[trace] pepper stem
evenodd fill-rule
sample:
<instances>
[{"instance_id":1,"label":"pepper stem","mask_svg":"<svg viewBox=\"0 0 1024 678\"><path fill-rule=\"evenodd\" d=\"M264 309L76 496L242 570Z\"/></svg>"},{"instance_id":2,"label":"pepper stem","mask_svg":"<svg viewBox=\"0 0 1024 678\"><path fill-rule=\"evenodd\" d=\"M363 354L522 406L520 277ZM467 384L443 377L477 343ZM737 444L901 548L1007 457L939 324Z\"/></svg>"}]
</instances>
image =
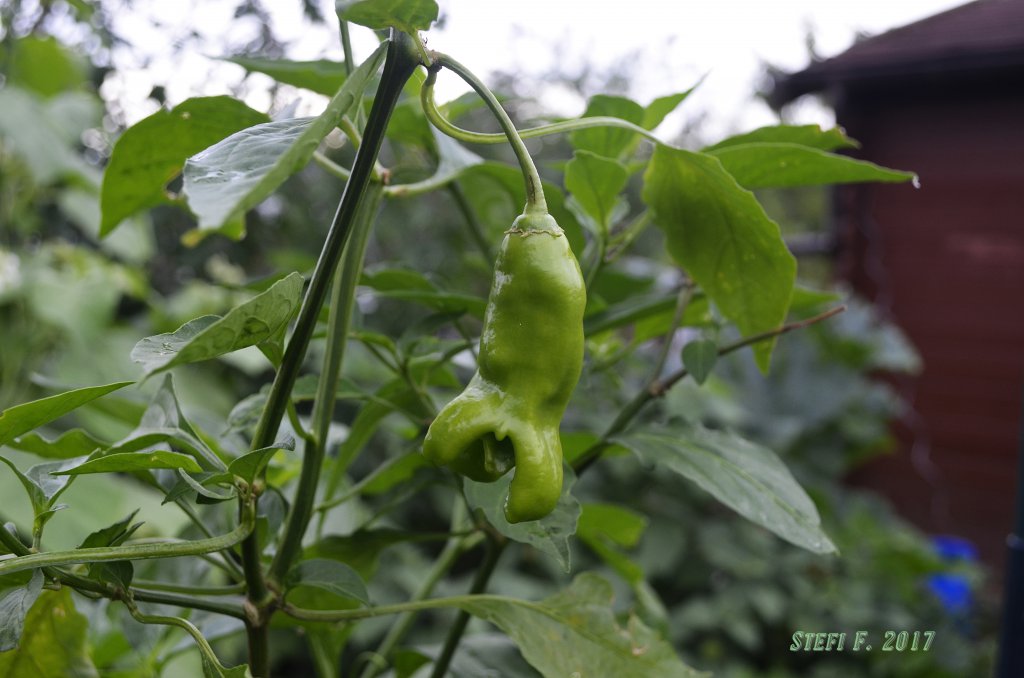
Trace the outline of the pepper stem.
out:
<instances>
[{"instance_id":1,"label":"pepper stem","mask_svg":"<svg viewBox=\"0 0 1024 678\"><path fill-rule=\"evenodd\" d=\"M461 77L484 101L498 120L517 157L525 181L527 202L524 214L547 214L547 206L539 174L535 164L514 124L494 95L479 78L457 61L449 56L441 53L434 53L434 61L429 70L427 79L421 91L421 97L432 96L432 90L437 71L442 67L447 68Z\"/></svg>"}]
</instances>

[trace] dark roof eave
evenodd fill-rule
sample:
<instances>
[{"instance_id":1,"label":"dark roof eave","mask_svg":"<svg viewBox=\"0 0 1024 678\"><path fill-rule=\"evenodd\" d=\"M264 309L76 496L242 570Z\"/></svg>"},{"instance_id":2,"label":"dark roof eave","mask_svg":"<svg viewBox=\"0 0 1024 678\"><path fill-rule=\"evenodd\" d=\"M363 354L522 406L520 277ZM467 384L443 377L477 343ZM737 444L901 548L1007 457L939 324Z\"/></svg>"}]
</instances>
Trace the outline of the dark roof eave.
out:
<instances>
[{"instance_id":1,"label":"dark roof eave","mask_svg":"<svg viewBox=\"0 0 1024 678\"><path fill-rule=\"evenodd\" d=\"M831 60L817 63L802 71L776 78L767 101L775 110L803 95L850 85L890 82L925 75L953 79L982 73L1004 75L1016 74L1024 76L1024 47L1010 50L968 54L953 54L933 57L926 60L893 63L858 65L837 65Z\"/></svg>"}]
</instances>

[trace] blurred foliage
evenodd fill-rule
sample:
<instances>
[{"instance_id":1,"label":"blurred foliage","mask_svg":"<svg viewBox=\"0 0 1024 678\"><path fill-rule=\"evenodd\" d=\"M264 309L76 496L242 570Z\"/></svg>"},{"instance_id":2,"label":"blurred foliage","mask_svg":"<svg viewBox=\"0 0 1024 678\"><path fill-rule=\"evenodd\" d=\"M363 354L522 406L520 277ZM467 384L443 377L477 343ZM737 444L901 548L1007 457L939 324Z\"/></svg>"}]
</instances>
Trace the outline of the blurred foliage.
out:
<instances>
[{"instance_id":1,"label":"blurred foliage","mask_svg":"<svg viewBox=\"0 0 1024 678\"><path fill-rule=\"evenodd\" d=\"M770 376L762 376L747 353L720 360L703 386L683 381L646 418L734 428L778 453L815 500L841 556L821 556L802 551L723 509L674 473L642 468L626 453L607 459L573 488L584 508L579 533L570 543L573 571L604 570L616 581L618 610L636 612L648 625L663 630L689 663L725 676L959 676L987 674L991 651L991 612L980 598L968 611L946 609L927 587L927 576L951 571L980 592L984 574L976 564L943 562L929 541L872 494L842 483L848 470L892 446L888 425L902 410L898 397L872 375L919 369L913 351L894 328L879 321L868 307L857 302L837 320L782 339ZM127 354L137 338L170 331L197 316L223 312L264 288L275 271L311 269L342 183L313 165L301 171L248 217L248 237L239 243L214 235L190 249L180 242L192 223L180 205L167 205L122 224L109 238L99 239L99 176L118 130L116 102L105 103L95 94L108 69L96 55L124 39L112 33L108 2L1 2L0 177L0 410L60 388L138 376ZM369 274L414 269L439 288L484 297L494 244L518 208L497 171L484 164L464 173L456 187L413 200L386 200L367 257ZM448 528L447 488L434 469L394 466L378 489L323 514L320 530L338 537L330 544L370 582L370 596L378 603L405 601L417 590ZM566 453L582 447L656 362L661 316L636 324L632 343L612 331L589 339L589 365L565 428ZM271 373L253 348L207 365L176 370L174 386L186 416L211 444L241 449L248 399ZM460 336L422 337L439 323L437 312L368 287L359 289L357 327L366 341L352 343L344 383L376 390L392 376L381 360L382 336L405 358L424 357L462 340ZM193 645L179 634L126 622L120 606L76 598L73 605L87 617L91 662L106 676L197 675ZM78 482L65 498L94 510L57 513L48 532L47 545L67 548L140 505L144 535L200 536L155 488L136 480L94 476ZM420 426L390 407L371 417L358 399L342 399L337 406L335 442L362 440L345 486L349 487L416 449ZM669 294L680 282L656 231L647 229L618 268L596 281L597 296L609 305L640 292ZM876 640L884 629L937 632L929 653L790 653L793 631L869 631ZM398 108L382 159L400 183L428 177L433 159L415 101ZM452 666L453 675L535 676L508 640L477 620ZM494 592L537 600L565 586L568 578L556 562L528 547L500 563ZM75 423L110 443L134 428L159 379L76 413ZM762 191L769 213L794 234L818 230L827 222L825 190ZM403 662L436 655L453 613L433 610L418 617ZM241 658L240 622L199 611L191 618L224 657ZM216 571L205 561L184 559L140 564L135 577L199 582ZM378 618L338 632L348 661L365 658L390 622ZM281 55L262 3L246 0L236 14L259 20L260 36L237 54ZM561 185L561 160L572 155L566 138L529 142L546 179ZM312 675L310 651L292 635L279 634L280 675ZM712 310L693 300L704 321L688 323L671 348L668 368L679 367L681 340L716 338ZM460 558L435 595L464 592L481 556L474 552ZM262 505L261 529L275 531L285 512L284 498L271 492ZM46 31L67 24L82 28L97 44L83 38L70 50ZM455 102L449 109L468 128L482 128L488 119L471 104ZM223 504L197 508L210 526L227 529L233 517ZM433 385L438 396L455 390L466 364L440 372ZM279 454L272 468L275 482L284 482L299 470L296 455ZM546 113L537 101L509 100L514 118L544 118ZM569 88L592 87L596 74L551 74ZM32 521L27 506L3 505L3 520ZM479 220L483 237L475 239L464 226L466 204ZM504 148L473 148L484 159L508 159ZM629 70L608 75L611 90L624 89ZM17 480L1 475L0 496L14 496ZM626 201L639 205L639 180L631 178ZM480 321L467 316L459 330L475 337ZM49 592L47 604L71 606L69 595ZM350 163L350 147L327 149L342 164ZM318 4L302 3L310 20L324 21ZM514 75L499 77L499 88L514 95ZM818 265L813 278L824 280L828 267Z\"/></svg>"}]
</instances>

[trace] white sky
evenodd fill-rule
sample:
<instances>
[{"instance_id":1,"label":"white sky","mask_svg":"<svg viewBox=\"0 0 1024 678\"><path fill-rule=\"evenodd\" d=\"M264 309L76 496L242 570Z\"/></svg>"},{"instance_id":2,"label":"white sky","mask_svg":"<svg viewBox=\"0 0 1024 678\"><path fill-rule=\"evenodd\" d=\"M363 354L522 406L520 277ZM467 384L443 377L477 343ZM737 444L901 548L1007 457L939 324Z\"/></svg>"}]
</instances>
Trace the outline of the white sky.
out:
<instances>
[{"instance_id":1,"label":"white sky","mask_svg":"<svg viewBox=\"0 0 1024 678\"><path fill-rule=\"evenodd\" d=\"M858 32L876 34L965 3L961 0L634 0L623 2L575 0L439 0L445 25L428 33L429 46L450 54L485 78L495 70L521 72L525 80L543 83L541 76L557 57L566 71L575 73L588 61L599 71L624 61L636 62L629 95L645 104L654 97L686 89L707 72L707 79L676 116L667 120L661 131L667 136L680 128L685 121L704 114L703 132L712 137L775 122L768 108L752 98L763 60L792 71L808 65L805 37L812 30L819 54L833 56L850 46ZM153 58L145 69L128 70L106 86L104 95L122 100L131 123L152 112L154 104L145 100L151 84L166 84L169 103L176 104L190 96L224 93L243 76L239 67L214 61L199 53L185 53L176 64L161 54L173 32L198 28L213 46L222 42L225 33L243 38L254 29L231 19L231 3L197 0L169 3L158 0L141 0L117 17L119 22ZM292 45L291 58L342 58L333 24L333 0L323 1L331 30L313 30L303 21L296 1L267 0L278 38ZM565 116L582 113L585 101L550 87L537 91L544 104ZM796 122L831 122L829 113L811 103L792 110ZM448 73L438 81L440 101L467 90L455 76ZM366 56L376 43L371 33L355 27L353 33L357 59ZM268 103L257 78L246 98L251 106L265 108ZM152 16L163 24L155 30L148 26ZM311 98L309 111L321 105Z\"/></svg>"}]
</instances>

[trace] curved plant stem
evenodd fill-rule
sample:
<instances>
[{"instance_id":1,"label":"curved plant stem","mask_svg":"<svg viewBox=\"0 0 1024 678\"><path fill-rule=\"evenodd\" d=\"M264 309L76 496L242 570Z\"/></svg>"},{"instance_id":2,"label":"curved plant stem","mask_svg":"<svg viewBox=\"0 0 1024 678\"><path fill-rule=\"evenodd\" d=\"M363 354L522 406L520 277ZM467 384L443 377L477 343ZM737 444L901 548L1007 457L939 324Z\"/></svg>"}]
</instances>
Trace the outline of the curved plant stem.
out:
<instances>
[{"instance_id":1,"label":"curved plant stem","mask_svg":"<svg viewBox=\"0 0 1024 678\"><path fill-rule=\"evenodd\" d=\"M510 118L491 91L471 71L448 55L436 53L434 63L430 66L428 78L421 89L421 98L426 97L423 93L432 91L433 84L436 80L436 73L442 65L458 75L478 93L498 120L503 130L505 139L511 144L521 168L526 186L526 213L547 213L547 207L538 171L523 141Z\"/></svg>"},{"instance_id":2,"label":"curved plant stem","mask_svg":"<svg viewBox=\"0 0 1024 678\"><path fill-rule=\"evenodd\" d=\"M343 252L341 268L336 273L331 295L325 355L319 378L312 419L314 429L312 435L306 440L299 480L287 519L283 538L269 570L269 578L278 582L283 580L300 549L302 540L312 514L335 406L337 385L344 357L353 310L356 287L362 272L366 249L382 195L382 185L376 182L369 182L352 227L353 232Z\"/></svg>"},{"instance_id":3,"label":"curved plant stem","mask_svg":"<svg viewBox=\"0 0 1024 678\"><path fill-rule=\"evenodd\" d=\"M123 600L132 617L141 623L174 626L185 630L195 641L205 661L211 664L218 672L222 673L227 670L219 660L208 642L199 630L190 621L177 617L142 614L131 600Z\"/></svg>"},{"instance_id":4,"label":"curved plant stem","mask_svg":"<svg viewBox=\"0 0 1024 678\"><path fill-rule=\"evenodd\" d=\"M566 133L578 130L602 127L612 127L624 129L634 132L655 143L664 144L651 131L622 119L608 116L594 116L563 121L536 127L518 130L518 134L524 139ZM424 112L429 121L442 132L449 136L467 143L490 144L504 143L507 139L503 133L482 133L460 128L444 118L434 99L433 92L434 80L428 77L421 92L421 100ZM438 55L439 61L442 55Z\"/></svg>"}]
</instances>

